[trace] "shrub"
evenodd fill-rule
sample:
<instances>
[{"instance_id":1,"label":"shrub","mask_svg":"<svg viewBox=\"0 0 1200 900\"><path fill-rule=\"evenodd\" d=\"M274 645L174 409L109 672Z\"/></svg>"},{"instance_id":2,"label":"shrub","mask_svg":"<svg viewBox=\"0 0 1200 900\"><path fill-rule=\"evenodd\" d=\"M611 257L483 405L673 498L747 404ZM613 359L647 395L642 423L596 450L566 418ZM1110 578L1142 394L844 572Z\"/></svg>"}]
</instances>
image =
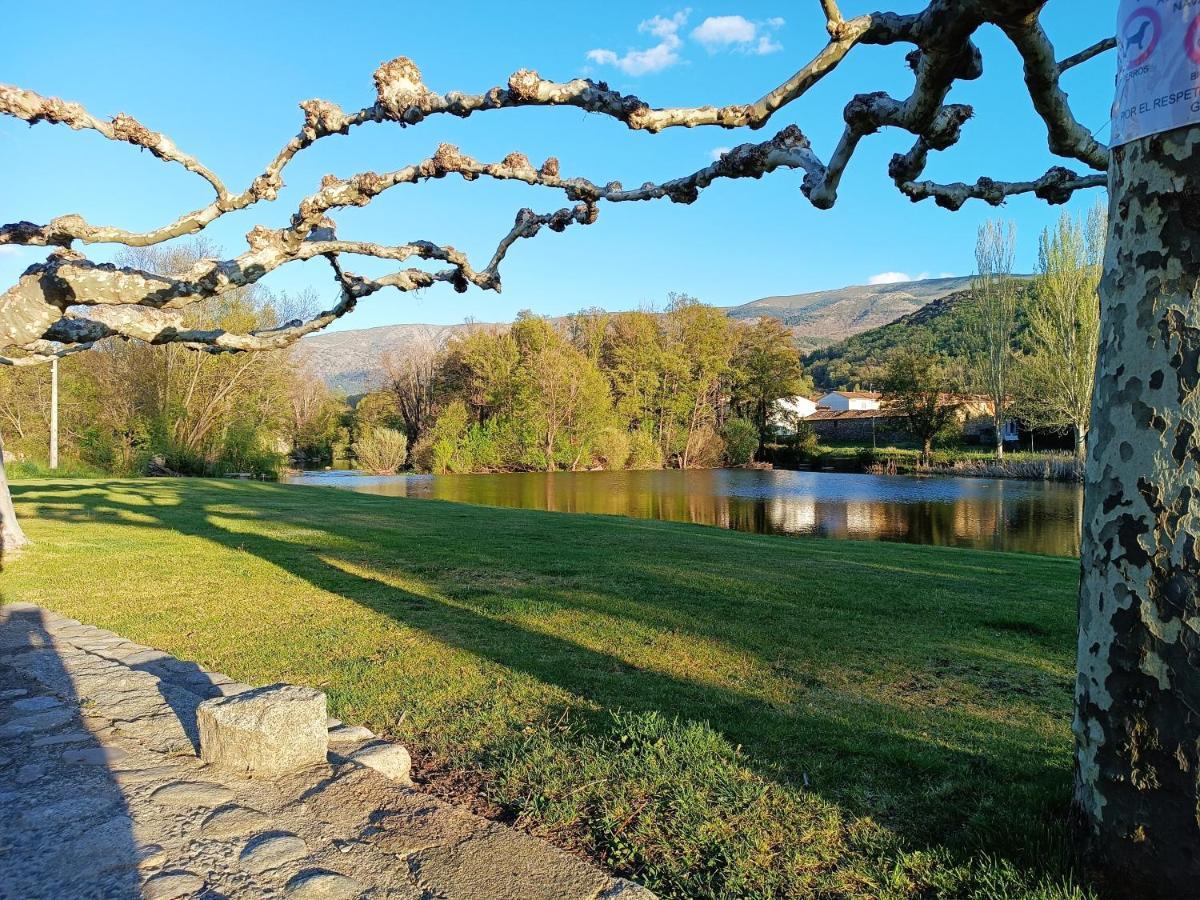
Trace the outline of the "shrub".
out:
<instances>
[{"instance_id":1,"label":"shrub","mask_svg":"<svg viewBox=\"0 0 1200 900\"><path fill-rule=\"evenodd\" d=\"M736 466L744 465L752 461L759 445L759 433L757 427L747 419L735 418L727 421L722 433L726 444L725 454L727 462L731 465Z\"/></svg>"},{"instance_id":2,"label":"shrub","mask_svg":"<svg viewBox=\"0 0 1200 900\"><path fill-rule=\"evenodd\" d=\"M352 449L361 469L377 474L388 474L396 472L404 465L407 455L407 439L404 434L394 429L378 425L373 425L363 430Z\"/></svg>"},{"instance_id":3,"label":"shrub","mask_svg":"<svg viewBox=\"0 0 1200 900\"><path fill-rule=\"evenodd\" d=\"M600 431L595 440L593 449L596 459L603 464L604 468L610 470L617 470L624 469L631 459L632 443L629 433L620 427L608 426Z\"/></svg>"},{"instance_id":4,"label":"shrub","mask_svg":"<svg viewBox=\"0 0 1200 900\"><path fill-rule=\"evenodd\" d=\"M726 451L725 442L720 434L710 425L705 424L696 429L691 438L692 451L688 463L688 468L711 468L719 466L724 462Z\"/></svg>"},{"instance_id":5,"label":"shrub","mask_svg":"<svg viewBox=\"0 0 1200 900\"><path fill-rule=\"evenodd\" d=\"M449 472L462 473L472 471L473 465L469 449L465 446L468 421L468 412L462 400L454 400L446 406L425 435L417 443L413 450L413 464L418 470L438 474L445 474Z\"/></svg>"},{"instance_id":6,"label":"shrub","mask_svg":"<svg viewBox=\"0 0 1200 900\"><path fill-rule=\"evenodd\" d=\"M658 442L652 434L645 430L637 429L630 434L630 450L627 465L629 469L661 469L663 465L663 459L661 449Z\"/></svg>"},{"instance_id":7,"label":"shrub","mask_svg":"<svg viewBox=\"0 0 1200 900\"><path fill-rule=\"evenodd\" d=\"M521 459L521 437L515 421L510 418L492 418L484 423L470 425L458 448L447 459L447 470L457 473L492 471L502 471L511 466L511 461Z\"/></svg>"},{"instance_id":8,"label":"shrub","mask_svg":"<svg viewBox=\"0 0 1200 900\"><path fill-rule=\"evenodd\" d=\"M284 454L264 445L269 438L256 423L235 423L228 428L216 453L216 458L210 467L214 474L225 474L229 472L248 473L256 477L276 477L284 459Z\"/></svg>"}]
</instances>

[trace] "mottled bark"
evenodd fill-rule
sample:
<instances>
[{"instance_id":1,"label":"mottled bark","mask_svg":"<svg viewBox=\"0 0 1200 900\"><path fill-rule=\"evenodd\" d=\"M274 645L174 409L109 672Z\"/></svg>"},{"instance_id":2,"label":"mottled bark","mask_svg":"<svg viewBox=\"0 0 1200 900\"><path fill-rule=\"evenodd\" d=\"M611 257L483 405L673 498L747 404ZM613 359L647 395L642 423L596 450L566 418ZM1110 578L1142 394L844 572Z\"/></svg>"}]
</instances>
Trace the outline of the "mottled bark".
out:
<instances>
[{"instance_id":1,"label":"mottled bark","mask_svg":"<svg viewBox=\"0 0 1200 900\"><path fill-rule=\"evenodd\" d=\"M1200 127L1142 139L1114 151L1110 175L1109 235L1101 293L1102 325L1085 486L1076 720L1076 805L1089 864L1115 895L1179 897L1200 896L1200 560L1197 556L1200 527L1200 213Z\"/></svg>"}]
</instances>

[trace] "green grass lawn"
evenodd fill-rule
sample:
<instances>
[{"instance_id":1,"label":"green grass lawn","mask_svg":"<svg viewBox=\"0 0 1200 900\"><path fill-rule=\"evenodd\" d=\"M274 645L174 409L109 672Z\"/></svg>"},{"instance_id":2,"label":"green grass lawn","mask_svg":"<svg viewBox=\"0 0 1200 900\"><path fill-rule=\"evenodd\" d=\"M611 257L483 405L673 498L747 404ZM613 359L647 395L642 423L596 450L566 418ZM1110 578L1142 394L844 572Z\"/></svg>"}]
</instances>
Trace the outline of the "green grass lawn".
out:
<instances>
[{"instance_id":1,"label":"green grass lawn","mask_svg":"<svg viewBox=\"0 0 1200 900\"><path fill-rule=\"evenodd\" d=\"M375 497L327 488L194 480L86 481L41 480L15 483L14 495L33 548L8 563L0 581L4 599L33 601L250 682L289 681L323 687L334 715L406 741L432 787L449 795L477 791L497 814L649 884L665 896L1075 897L1064 841L1071 771L1070 721L1077 565L1073 560L891 544L779 538L667 523Z\"/></svg>"}]
</instances>

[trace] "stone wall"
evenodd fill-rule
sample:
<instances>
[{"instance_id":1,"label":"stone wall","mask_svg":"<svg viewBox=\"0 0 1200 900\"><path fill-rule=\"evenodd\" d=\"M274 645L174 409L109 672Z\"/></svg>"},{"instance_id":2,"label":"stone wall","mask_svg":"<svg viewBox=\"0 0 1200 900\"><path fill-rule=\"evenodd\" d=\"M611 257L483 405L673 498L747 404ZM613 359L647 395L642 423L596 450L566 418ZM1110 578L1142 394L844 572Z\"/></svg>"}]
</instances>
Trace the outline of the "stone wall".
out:
<instances>
[{"instance_id":1,"label":"stone wall","mask_svg":"<svg viewBox=\"0 0 1200 900\"><path fill-rule=\"evenodd\" d=\"M876 442L882 444L892 443L911 438L896 420L891 418L855 418L810 420L809 424L820 441L825 442L854 442L871 443L873 434Z\"/></svg>"}]
</instances>

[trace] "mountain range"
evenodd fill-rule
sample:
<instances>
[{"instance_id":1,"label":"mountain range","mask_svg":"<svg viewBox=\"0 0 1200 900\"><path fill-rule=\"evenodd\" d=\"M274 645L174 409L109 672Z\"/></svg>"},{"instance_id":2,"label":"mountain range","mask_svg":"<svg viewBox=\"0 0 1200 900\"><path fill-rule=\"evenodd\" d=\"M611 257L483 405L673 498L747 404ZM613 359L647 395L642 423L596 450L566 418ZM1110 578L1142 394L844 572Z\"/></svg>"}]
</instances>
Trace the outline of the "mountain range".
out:
<instances>
[{"instance_id":1,"label":"mountain range","mask_svg":"<svg viewBox=\"0 0 1200 900\"><path fill-rule=\"evenodd\" d=\"M968 276L876 285L859 285L818 292L767 297L724 309L731 318L747 321L769 316L780 320L790 329L801 352L816 350L895 321L941 299L966 290L972 281ZM352 395L372 389L383 357L389 353L401 354L417 345L441 347L455 335L473 326L404 324L318 334L302 341L298 350L314 373L334 389Z\"/></svg>"}]
</instances>

